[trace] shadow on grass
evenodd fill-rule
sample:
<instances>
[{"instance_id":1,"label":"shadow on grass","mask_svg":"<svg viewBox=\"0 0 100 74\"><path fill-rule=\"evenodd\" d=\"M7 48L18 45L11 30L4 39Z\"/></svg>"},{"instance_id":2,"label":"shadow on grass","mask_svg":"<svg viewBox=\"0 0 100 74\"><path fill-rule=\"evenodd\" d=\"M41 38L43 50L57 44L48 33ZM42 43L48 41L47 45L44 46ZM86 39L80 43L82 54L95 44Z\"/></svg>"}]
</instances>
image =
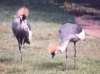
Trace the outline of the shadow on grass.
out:
<instances>
[{"instance_id":1,"label":"shadow on grass","mask_svg":"<svg viewBox=\"0 0 100 74\"><path fill-rule=\"evenodd\" d=\"M75 67L75 69L73 65L69 65L67 69L66 66L64 63L58 62L44 62L42 63L37 65L39 70L57 70L64 71L69 70L67 71L72 70L78 70L78 66Z\"/></svg>"},{"instance_id":2,"label":"shadow on grass","mask_svg":"<svg viewBox=\"0 0 100 74\"><path fill-rule=\"evenodd\" d=\"M11 64L9 63L14 63L14 58L8 57L4 57L0 58L0 63Z\"/></svg>"},{"instance_id":3,"label":"shadow on grass","mask_svg":"<svg viewBox=\"0 0 100 74\"><path fill-rule=\"evenodd\" d=\"M78 70L79 68L76 64L75 68L74 65L69 65L67 69L68 70Z\"/></svg>"},{"instance_id":4,"label":"shadow on grass","mask_svg":"<svg viewBox=\"0 0 100 74\"><path fill-rule=\"evenodd\" d=\"M61 70L63 66L63 64L62 63L52 62L44 62L42 63L41 63L37 65L39 70L51 70L56 69Z\"/></svg>"},{"instance_id":5,"label":"shadow on grass","mask_svg":"<svg viewBox=\"0 0 100 74\"><path fill-rule=\"evenodd\" d=\"M100 65L100 60L96 60L95 62L99 67Z\"/></svg>"}]
</instances>

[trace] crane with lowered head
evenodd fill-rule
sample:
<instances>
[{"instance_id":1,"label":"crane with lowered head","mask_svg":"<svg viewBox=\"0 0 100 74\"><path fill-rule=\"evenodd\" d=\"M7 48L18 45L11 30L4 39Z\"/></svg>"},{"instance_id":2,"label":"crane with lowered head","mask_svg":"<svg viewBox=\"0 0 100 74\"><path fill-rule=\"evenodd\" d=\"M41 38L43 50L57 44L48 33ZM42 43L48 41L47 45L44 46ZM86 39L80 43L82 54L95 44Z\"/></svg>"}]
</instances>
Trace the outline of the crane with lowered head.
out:
<instances>
[{"instance_id":1,"label":"crane with lowered head","mask_svg":"<svg viewBox=\"0 0 100 74\"><path fill-rule=\"evenodd\" d=\"M64 23L66 24L62 25L60 29L59 28L59 33L61 41L61 46L55 45L50 46L49 49L50 52L52 56L52 58L57 54L61 53L65 51L66 51L66 64L67 64L68 60L67 62L68 56L68 51L67 47L69 42L73 42L74 44L74 66L75 68L76 58L76 42L78 42L80 40L85 40L85 33L83 28L82 30L82 27L77 24L68 23ZM66 66L67 66L67 65L66 65Z\"/></svg>"}]
</instances>

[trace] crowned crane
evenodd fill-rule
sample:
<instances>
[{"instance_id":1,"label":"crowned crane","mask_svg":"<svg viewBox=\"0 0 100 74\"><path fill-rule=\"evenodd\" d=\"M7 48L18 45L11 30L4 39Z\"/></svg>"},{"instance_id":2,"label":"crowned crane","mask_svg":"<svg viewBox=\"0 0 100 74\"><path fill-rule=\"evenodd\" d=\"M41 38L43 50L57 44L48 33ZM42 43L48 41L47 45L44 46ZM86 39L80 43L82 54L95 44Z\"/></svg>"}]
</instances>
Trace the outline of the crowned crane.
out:
<instances>
[{"instance_id":1,"label":"crowned crane","mask_svg":"<svg viewBox=\"0 0 100 74\"><path fill-rule=\"evenodd\" d=\"M73 42L74 44L74 66L75 68L76 58L76 42L78 42L80 40L85 40L85 33L83 29L82 30L82 26L81 28L78 24L67 23L63 25L62 26L59 30L60 37L61 41L61 46L58 46L54 47L54 45L52 50L51 48L51 51L52 59L56 54L61 53L65 51L66 51L66 68L67 66L67 60L68 56L67 51L68 53L67 46L69 42Z\"/></svg>"},{"instance_id":2,"label":"crowned crane","mask_svg":"<svg viewBox=\"0 0 100 74\"><path fill-rule=\"evenodd\" d=\"M16 38L18 42L20 54L21 54L21 62L22 60L22 50L23 44L27 43L30 44L32 34L31 31L31 27L29 21L26 19L29 13L29 10L25 7L23 7L19 9L16 14L18 16L13 20L12 25L12 30L14 34L14 35Z\"/></svg>"}]
</instances>

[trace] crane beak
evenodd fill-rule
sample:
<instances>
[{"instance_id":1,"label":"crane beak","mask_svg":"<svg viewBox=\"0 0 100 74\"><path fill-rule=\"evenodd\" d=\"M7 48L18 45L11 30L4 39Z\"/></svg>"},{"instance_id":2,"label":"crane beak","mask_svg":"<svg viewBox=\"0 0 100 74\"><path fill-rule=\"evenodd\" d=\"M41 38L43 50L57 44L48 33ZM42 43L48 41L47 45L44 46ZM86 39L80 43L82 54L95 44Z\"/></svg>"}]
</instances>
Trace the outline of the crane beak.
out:
<instances>
[{"instance_id":1,"label":"crane beak","mask_svg":"<svg viewBox=\"0 0 100 74\"><path fill-rule=\"evenodd\" d=\"M55 52L51 52L52 58L53 59L55 55Z\"/></svg>"}]
</instances>

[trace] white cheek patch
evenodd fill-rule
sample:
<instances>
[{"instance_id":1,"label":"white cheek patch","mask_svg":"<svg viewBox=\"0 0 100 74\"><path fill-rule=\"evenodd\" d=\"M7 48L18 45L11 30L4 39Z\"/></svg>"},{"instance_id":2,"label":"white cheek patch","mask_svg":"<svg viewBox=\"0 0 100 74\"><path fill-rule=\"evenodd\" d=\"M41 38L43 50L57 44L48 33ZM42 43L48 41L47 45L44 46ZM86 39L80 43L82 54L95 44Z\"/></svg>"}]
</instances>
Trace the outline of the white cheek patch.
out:
<instances>
[{"instance_id":1,"label":"white cheek patch","mask_svg":"<svg viewBox=\"0 0 100 74\"><path fill-rule=\"evenodd\" d=\"M78 34L76 34L76 37L77 35L80 40L85 40L85 33L83 29L82 32Z\"/></svg>"},{"instance_id":2,"label":"white cheek patch","mask_svg":"<svg viewBox=\"0 0 100 74\"><path fill-rule=\"evenodd\" d=\"M32 39L32 32L33 31L29 30L29 39L30 43Z\"/></svg>"},{"instance_id":3,"label":"white cheek patch","mask_svg":"<svg viewBox=\"0 0 100 74\"><path fill-rule=\"evenodd\" d=\"M27 29L28 28L26 20L25 20L23 21L22 22L21 26L23 29Z\"/></svg>"}]
</instances>

